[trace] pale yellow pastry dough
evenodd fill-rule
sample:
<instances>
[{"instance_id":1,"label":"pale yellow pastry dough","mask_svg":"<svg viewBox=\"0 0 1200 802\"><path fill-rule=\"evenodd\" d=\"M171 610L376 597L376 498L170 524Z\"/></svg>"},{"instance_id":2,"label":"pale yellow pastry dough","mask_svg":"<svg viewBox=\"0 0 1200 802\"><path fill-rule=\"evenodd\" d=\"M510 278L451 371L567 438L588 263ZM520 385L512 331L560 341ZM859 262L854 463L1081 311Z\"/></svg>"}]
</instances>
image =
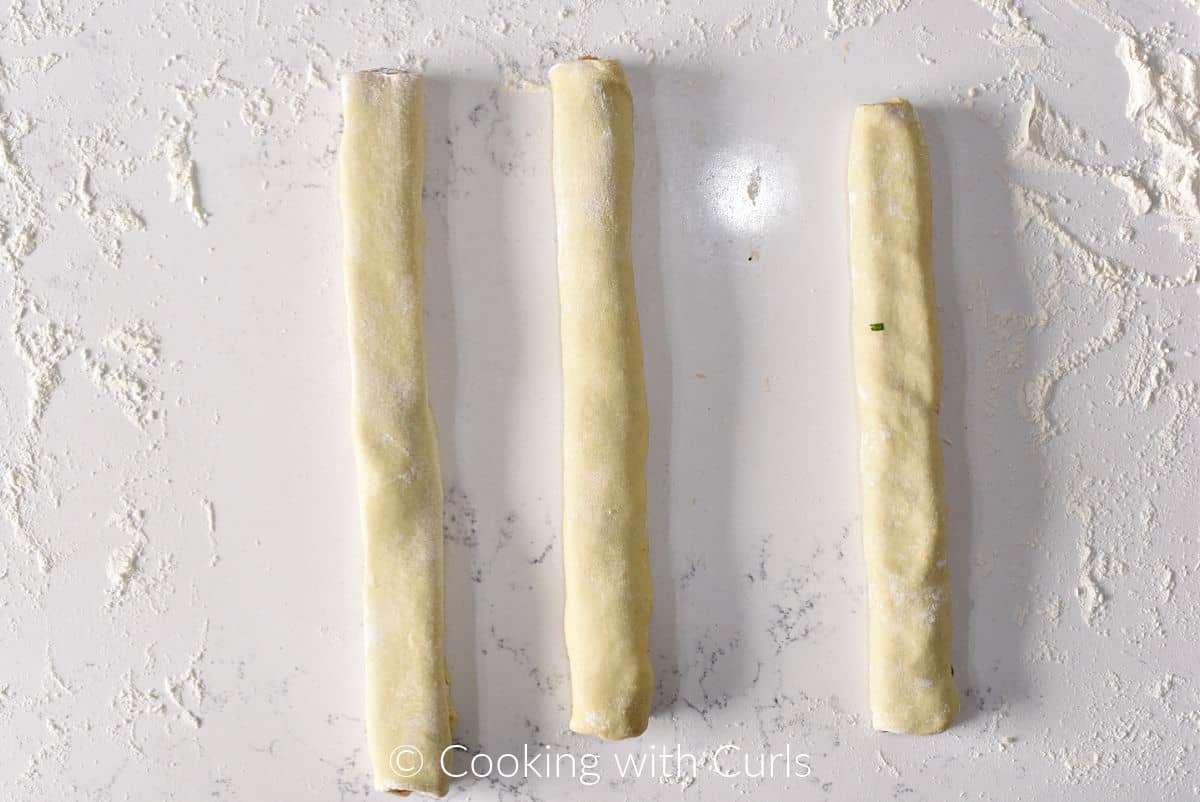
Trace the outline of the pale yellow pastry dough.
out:
<instances>
[{"instance_id":1,"label":"pale yellow pastry dough","mask_svg":"<svg viewBox=\"0 0 1200 802\"><path fill-rule=\"evenodd\" d=\"M942 459L938 428L942 371L932 264L931 195L928 156L921 125L908 102L900 99L859 107L854 117L848 171L854 361L857 386L863 533L867 568L869 616L870 700L875 729L914 734L938 733L954 722L960 704L951 666L951 624Z\"/></svg>"},{"instance_id":2,"label":"pale yellow pastry dough","mask_svg":"<svg viewBox=\"0 0 1200 802\"><path fill-rule=\"evenodd\" d=\"M633 146L632 101L624 74L617 61L585 59L556 65L550 72L553 107L553 159L559 272L564 406L564 502L565 630L572 694L571 730L614 740L642 734L648 723L654 682L647 644L653 597L648 552L645 464L649 439L641 343L631 253Z\"/></svg>"},{"instance_id":3,"label":"pale yellow pastry dough","mask_svg":"<svg viewBox=\"0 0 1200 802\"><path fill-rule=\"evenodd\" d=\"M393 70L377 70L346 75L342 80L345 126L340 156L345 275L353 377L353 426L365 553L364 599L367 683L366 727L376 787L381 790L416 791L442 797L448 790L448 779L440 767L441 752L451 744L454 719L444 649L443 496L436 434L427 392L422 325L423 216L421 202L424 162L423 84L420 76Z\"/></svg>"}]
</instances>

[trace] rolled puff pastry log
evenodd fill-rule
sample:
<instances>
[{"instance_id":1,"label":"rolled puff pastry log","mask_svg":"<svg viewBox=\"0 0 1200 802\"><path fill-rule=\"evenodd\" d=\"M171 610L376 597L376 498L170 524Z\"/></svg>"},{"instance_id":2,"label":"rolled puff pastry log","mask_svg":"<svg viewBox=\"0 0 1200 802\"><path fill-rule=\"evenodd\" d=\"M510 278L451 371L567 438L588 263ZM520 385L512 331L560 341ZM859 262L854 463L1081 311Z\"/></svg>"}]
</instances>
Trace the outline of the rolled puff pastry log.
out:
<instances>
[{"instance_id":1,"label":"rolled puff pastry log","mask_svg":"<svg viewBox=\"0 0 1200 802\"><path fill-rule=\"evenodd\" d=\"M938 428L942 372L932 260L932 204L927 150L921 125L908 101L898 99L858 108L853 122L848 171L854 365L857 386L863 533L868 579L870 704L875 729L910 734L930 734L946 729L957 716L959 700L951 665L951 623L942 458Z\"/></svg>"},{"instance_id":2,"label":"rolled puff pastry log","mask_svg":"<svg viewBox=\"0 0 1200 802\"><path fill-rule=\"evenodd\" d=\"M443 495L436 435L427 392L422 325L423 217L421 202L424 162L423 86L421 77L392 69L347 74L342 81L345 124L340 157L345 275L353 382L353 426L365 554L364 606L367 680L367 725L370 756L377 789L445 795L449 781L439 766L442 751L451 744L454 717L444 650Z\"/></svg>"},{"instance_id":3,"label":"rolled puff pastry log","mask_svg":"<svg viewBox=\"0 0 1200 802\"><path fill-rule=\"evenodd\" d=\"M653 685L648 645L652 592L648 550L645 464L649 442L641 341L631 256L633 126L631 97L622 68L616 61L585 59L556 65L549 71L553 105L553 167L557 232L563 376L565 629L572 697L571 730L615 740L641 734L648 725Z\"/></svg>"}]
</instances>

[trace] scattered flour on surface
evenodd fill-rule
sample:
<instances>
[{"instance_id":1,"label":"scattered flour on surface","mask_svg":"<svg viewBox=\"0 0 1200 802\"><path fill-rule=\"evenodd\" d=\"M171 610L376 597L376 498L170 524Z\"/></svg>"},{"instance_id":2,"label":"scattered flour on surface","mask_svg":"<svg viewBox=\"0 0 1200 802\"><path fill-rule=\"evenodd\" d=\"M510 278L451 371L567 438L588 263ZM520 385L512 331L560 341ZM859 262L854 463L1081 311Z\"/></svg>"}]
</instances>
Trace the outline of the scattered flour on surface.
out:
<instances>
[{"instance_id":1,"label":"scattered flour on surface","mask_svg":"<svg viewBox=\"0 0 1200 802\"><path fill-rule=\"evenodd\" d=\"M137 321L122 326L109 333L102 342L103 351L81 350L84 369L95 386L114 401L125 417L139 429L145 432L150 424L161 420L164 411L158 406L164 396L143 373L157 367L159 362L160 340L145 321Z\"/></svg>"},{"instance_id":2,"label":"scattered flour on surface","mask_svg":"<svg viewBox=\"0 0 1200 802\"><path fill-rule=\"evenodd\" d=\"M181 673L164 676L163 683L168 697L178 709L180 717L196 730L202 726L202 720L196 710L204 702L207 689L200 673L200 665L204 659L207 648L209 625L207 619L203 625L199 646L189 655L187 668Z\"/></svg>"},{"instance_id":3,"label":"scattered flour on surface","mask_svg":"<svg viewBox=\"0 0 1200 802\"><path fill-rule=\"evenodd\" d=\"M192 127L188 122L169 116L164 122L164 129L152 154L166 162L168 170L167 177L170 189L170 201L183 203L199 227L204 226L209 216L201 201L197 177L196 165L191 154Z\"/></svg>"},{"instance_id":4,"label":"scattered flour on surface","mask_svg":"<svg viewBox=\"0 0 1200 802\"><path fill-rule=\"evenodd\" d=\"M1064 343L1062 349L1036 376L1027 382L1024 388L1023 409L1027 418L1034 424L1034 441L1044 445L1061 430L1062 423L1054 420L1051 415L1050 408L1057 386L1068 376L1077 372L1097 355L1113 347L1121 338L1125 331L1124 317L1119 314L1110 320L1102 333L1089 339L1080 348L1071 348L1069 343Z\"/></svg>"},{"instance_id":5,"label":"scattered flour on surface","mask_svg":"<svg viewBox=\"0 0 1200 802\"><path fill-rule=\"evenodd\" d=\"M1148 167L1146 179L1156 212L1167 218L1167 228L1185 242L1191 240L1200 232L1200 72L1196 55L1182 52L1166 52L1154 58L1135 37L1121 34L1116 51L1127 73L1130 85L1125 114L1157 156Z\"/></svg>"},{"instance_id":6,"label":"scattered flour on surface","mask_svg":"<svg viewBox=\"0 0 1200 802\"><path fill-rule=\"evenodd\" d=\"M28 410L30 426L37 429L47 409L54 390L59 387L63 379L60 365L73 351L78 339L78 333L69 326L56 321L47 319L23 304L18 311L17 318L11 329L11 336L19 354L26 365L29 390ZM38 323L30 325L32 318L38 318Z\"/></svg>"},{"instance_id":7,"label":"scattered flour on surface","mask_svg":"<svg viewBox=\"0 0 1200 802\"><path fill-rule=\"evenodd\" d=\"M111 551L106 568L109 585L106 592L106 608L114 609L126 603L144 604L157 613L165 612L173 588L171 578L176 567L174 557L169 554L160 556L151 564L147 553L149 542L145 529L146 514L127 498L121 498L121 508L109 515L108 526L117 530L126 540Z\"/></svg>"},{"instance_id":8,"label":"scattered flour on surface","mask_svg":"<svg viewBox=\"0 0 1200 802\"><path fill-rule=\"evenodd\" d=\"M210 500L206 498L201 500L202 508L204 513L206 525L206 529L210 547L209 566L214 567L219 563L220 559L216 534L217 528L217 522L214 503Z\"/></svg>"},{"instance_id":9,"label":"scattered flour on surface","mask_svg":"<svg viewBox=\"0 0 1200 802\"><path fill-rule=\"evenodd\" d=\"M1018 0L973 0L976 4L991 13L995 21L991 29L983 34L984 38L1005 47L1040 47L1045 45L1045 36L1033 28Z\"/></svg>"},{"instance_id":10,"label":"scattered flour on surface","mask_svg":"<svg viewBox=\"0 0 1200 802\"><path fill-rule=\"evenodd\" d=\"M107 348L131 358L138 367L147 368L155 366L159 363L161 352L161 339L146 320L137 320L121 326L111 332L104 338L103 343Z\"/></svg>"},{"instance_id":11,"label":"scattered flour on surface","mask_svg":"<svg viewBox=\"0 0 1200 802\"><path fill-rule=\"evenodd\" d=\"M827 11L830 23L825 32L826 38L833 39L850 30L872 26L884 16L904 11L910 4L911 0L828 0Z\"/></svg>"}]
</instances>

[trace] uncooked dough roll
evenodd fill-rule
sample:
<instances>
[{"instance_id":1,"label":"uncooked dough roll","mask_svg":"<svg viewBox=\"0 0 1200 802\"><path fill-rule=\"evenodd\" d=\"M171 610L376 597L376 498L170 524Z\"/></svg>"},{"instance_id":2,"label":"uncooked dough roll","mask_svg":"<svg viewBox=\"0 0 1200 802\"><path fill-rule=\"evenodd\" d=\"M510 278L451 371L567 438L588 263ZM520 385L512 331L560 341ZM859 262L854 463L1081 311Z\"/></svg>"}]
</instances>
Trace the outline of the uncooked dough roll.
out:
<instances>
[{"instance_id":1,"label":"uncooked dough roll","mask_svg":"<svg viewBox=\"0 0 1200 802\"><path fill-rule=\"evenodd\" d=\"M585 59L556 65L549 71L553 105L553 165L557 230L563 376L565 629L572 694L571 730L615 740L641 734L648 724L653 686L648 647L652 592L648 550L645 465L648 443L648 420L630 238L632 207L633 125L631 96L620 64L610 60Z\"/></svg>"},{"instance_id":2,"label":"uncooked dough roll","mask_svg":"<svg viewBox=\"0 0 1200 802\"><path fill-rule=\"evenodd\" d=\"M421 792L441 796L448 791L448 779L440 767L441 752L451 744L454 719L444 649L443 495L436 435L427 392L422 325L424 119L422 77L385 69L345 75L342 81L345 123L341 154L341 190L344 232L344 260L353 378L353 425L365 553L364 599L367 681L367 731L376 788L381 790Z\"/></svg>"},{"instance_id":3,"label":"uncooked dough roll","mask_svg":"<svg viewBox=\"0 0 1200 802\"><path fill-rule=\"evenodd\" d=\"M959 702L951 665L951 624L942 459L938 428L942 371L932 264L932 206L928 156L922 128L908 101L898 99L858 108L853 123L848 172L855 375L857 384L863 531L868 579L870 690L873 725L878 730L924 735L941 731L954 722Z\"/></svg>"}]
</instances>

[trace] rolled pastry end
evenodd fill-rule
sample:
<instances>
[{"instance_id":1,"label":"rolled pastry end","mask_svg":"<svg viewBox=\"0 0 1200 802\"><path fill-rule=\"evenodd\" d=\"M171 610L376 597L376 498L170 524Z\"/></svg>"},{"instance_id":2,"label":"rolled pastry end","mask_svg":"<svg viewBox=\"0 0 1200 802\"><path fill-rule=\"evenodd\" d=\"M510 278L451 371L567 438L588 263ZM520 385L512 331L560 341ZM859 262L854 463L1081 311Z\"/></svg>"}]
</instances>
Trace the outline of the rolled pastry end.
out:
<instances>
[{"instance_id":1,"label":"rolled pastry end","mask_svg":"<svg viewBox=\"0 0 1200 802\"><path fill-rule=\"evenodd\" d=\"M648 726L651 704L651 687L647 684L651 679L648 665L642 666L640 660L635 660L625 671L618 670L618 674L588 679L573 674L573 696L572 713L569 726L574 733L610 740L619 740L637 737L644 733Z\"/></svg>"},{"instance_id":2,"label":"rolled pastry end","mask_svg":"<svg viewBox=\"0 0 1200 802\"><path fill-rule=\"evenodd\" d=\"M626 77L620 61L588 55L584 55L575 60L557 63L550 68L548 75L553 93L557 81L560 98L564 92L578 91L582 88L581 84L588 84L593 91L610 93L615 91L628 96L629 92ZM631 103L630 105L630 124L632 121ZM581 101L592 99L580 96ZM628 144L632 149L632 141Z\"/></svg>"}]
</instances>

